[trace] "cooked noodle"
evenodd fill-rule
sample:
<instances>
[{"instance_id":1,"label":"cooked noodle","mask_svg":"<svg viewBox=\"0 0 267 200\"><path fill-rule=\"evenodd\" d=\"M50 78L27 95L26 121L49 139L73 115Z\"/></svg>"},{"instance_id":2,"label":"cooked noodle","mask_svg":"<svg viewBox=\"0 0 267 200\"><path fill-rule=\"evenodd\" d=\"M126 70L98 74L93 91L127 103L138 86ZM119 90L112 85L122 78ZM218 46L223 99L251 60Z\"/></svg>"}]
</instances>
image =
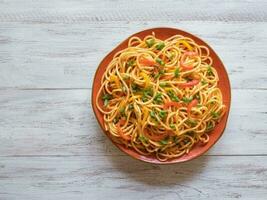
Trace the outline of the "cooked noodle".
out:
<instances>
[{"instance_id":1,"label":"cooked noodle","mask_svg":"<svg viewBox=\"0 0 267 200\"><path fill-rule=\"evenodd\" d=\"M218 75L214 67L207 47L196 44L192 39L180 35L176 35L163 41L155 37L154 33L147 36L143 39L136 37L129 38L128 47L120 51L114 55L113 59L109 64L101 80L101 87L97 95L97 107L104 117L104 126L115 142L125 145L143 155L154 155L161 161L165 161L169 159L179 157L189 152L196 143L207 143L209 140L209 132L213 130L215 126L225 113L221 91L217 86L219 80Z\"/></svg>"}]
</instances>

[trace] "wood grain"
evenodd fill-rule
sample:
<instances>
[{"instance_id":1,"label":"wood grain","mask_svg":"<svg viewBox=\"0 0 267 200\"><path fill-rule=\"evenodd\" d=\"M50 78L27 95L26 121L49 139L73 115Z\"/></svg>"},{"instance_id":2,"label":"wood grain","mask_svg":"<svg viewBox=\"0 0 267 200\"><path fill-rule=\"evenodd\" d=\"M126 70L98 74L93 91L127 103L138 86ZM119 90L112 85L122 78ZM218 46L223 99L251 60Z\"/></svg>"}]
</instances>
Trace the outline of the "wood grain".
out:
<instances>
[{"instance_id":1,"label":"wood grain","mask_svg":"<svg viewBox=\"0 0 267 200\"><path fill-rule=\"evenodd\" d=\"M99 126L96 121L90 104L91 90L2 90L0 94L0 144L0 156L27 155L121 155L121 153L116 149L113 146L102 133ZM225 133L218 143L208 154L211 155L244 155L267 154L267 134L267 102L265 101L267 94L265 90L233 90L232 106L229 121ZM254 102L262 102L258 104ZM253 123L250 122L253 118Z\"/></svg>"},{"instance_id":2,"label":"wood grain","mask_svg":"<svg viewBox=\"0 0 267 200\"><path fill-rule=\"evenodd\" d=\"M172 0L166 1L140 0L136 1L112 0L52 0L42 1L0 0L0 199L7 200L25 199L29 200L42 199L46 200L101 199L176 199L184 200L197 199L246 199L266 199L267 193L267 78L267 47L267 2L263 0L212 1L204 0L197 1ZM191 162L176 165L158 166L136 161L117 150L101 132L93 114L90 104L91 89L94 73L101 59L113 48L132 33L148 28L166 26L179 28L195 34L210 44L222 59L229 73L232 86L232 105L228 125L222 138L207 154Z\"/></svg>"},{"instance_id":3,"label":"wood grain","mask_svg":"<svg viewBox=\"0 0 267 200\"><path fill-rule=\"evenodd\" d=\"M94 73L101 59L112 49L124 39L133 33L149 27L162 26L166 26L175 27L189 31L207 41L216 51L223 61L230 75L231 83L233 88L238 88L267 89L267 69L264 64L267 63L267 48L263 48L263 44L267 43L267 31L266 27L267 23L249 23L237 22L233 23L217 22L150 22L106 22L78 24L45 24L11 23L2 23L0 30L0 39L1 49L0 60L1 64L0 73L0 87L7 88L91 88Z\"/></svg>"},{"instance_id":4,"label":"wood grain","mask_svg":"<svg viewBox=\"0 0 267 200\"><path fill-rule=\"evenodd\" d=\"M160 20L187 21L247 21L260 22L267 21L267 2L263 0L253 1L244 1L240 0L236 1L225 1L215 0L211 3L207 0L201 0L196 3L194 0L186 1L178 1L174 0L164 1L145 0L131 1L118 0L114 1L106 0L101 1L95 0L86 1L78 0L61 0L55 1L51 0L45 1L38 0L25 3L19 0L7 1L2 0L0 6L0 21L16 22L17 21L24 22L51 23L49 22L72 23L86 22L117 21L144 21L151 20L156 21Z\"/></svg>"},{"instance_id":5,"label":"wood grain","mask_svg":"<svg viewBox=\"0 0 267 200\"><path fill-rule=\"evenodd\" d=\"M70 157L25 157L1 158L0 163L1 168L0 173L0 183L1 187L0 196L1 199L28 199L26 200L41 199L47 200L54 199L133 199L133 200L140 199L176 199L180 200L197 199L263 199L267 194L267 168L264 156L243 156L238 158L229 156L213 157L209 157L205 156L187 163L176 165L159 166L140 162L126 156L86 156L74 157Z\"/></svg>"}]
</instances>

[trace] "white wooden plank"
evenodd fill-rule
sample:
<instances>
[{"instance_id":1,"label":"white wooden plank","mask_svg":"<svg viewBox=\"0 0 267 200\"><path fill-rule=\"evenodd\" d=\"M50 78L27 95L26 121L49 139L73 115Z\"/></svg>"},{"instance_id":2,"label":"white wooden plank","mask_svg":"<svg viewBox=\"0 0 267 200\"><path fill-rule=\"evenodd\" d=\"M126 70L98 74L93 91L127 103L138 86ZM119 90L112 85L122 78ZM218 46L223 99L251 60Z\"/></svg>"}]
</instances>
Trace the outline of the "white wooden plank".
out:
<instances>
[{"instance_id":1,"label":"white wooden plank","mask_svg":"<svg viewBox=\"0 0 267 200\"><path fill-rule=\"evenodd\" d=\"M1 90L0 95L0 156L27 155L122 155L108 140L101 131L98 124L95 119L90 103L91 90ZM244 155L267 154L267 134L266 136L267 128L267 94L265 90L232 90L233 99L232 106L227 128L223 136L213 149L208 152L209 155Z\"/></svg>"},{"instance_id":2,"label":"white wooden plank","mask_svg":"<svg viewBox=\"0 0 267 200\"><path fill-rule=\"evenodd\" d=\"M61 0L55 1L51 0L47 1L40 1L42 0L24 2L19 0L15 0L11 1L1 1L0 6L0 21L8 21L12 22L16 21L29 22L40 22L44 23L49 22L62 22L66 23L70 22L93 21L143 21L150 20L154 21L161 20L173 20L178 21L182 20L213 21L267 21L267 11L266 13L267 4L265 0L251 1L244 1L240 0L236 1L225 1L215 0L211 2L207 0L201 0L196 3L195 1L174 0L164 1L151 0L145 1L144 0L132 1L117 0L115 1L106 0L102 1L94 0L87 1L79 0Z\"/></svg>"},{"instance_id":3,"label":"white wooden plank","mask_svg":"<svg viewBox=\"0 0 267 200\"><path fill-rule=\"evenodd\" d=\"M161 26L166 26L175 27L189 31L199 36L208 42L217 52L223 61L230 75L231 83L233 88L255 88L266 89L267 81L267 69L265 66L267 62L267 47L263 44L267 43L267 23L221 22L178 22L162 21L158 22L148 21L143 22L95 22L76 24L77 23L63 24L54 23L45 24L5 23L1 23L0 30L0 87L35 88L91 88L94 73L99 63L104 56L121 41L133 33L150 27Z\"/></svg>"},{"instance_id":4,"label":"white wooden plank","mask_svg":"<svg viewBox=\"0 0 267 200\"><path fill-rule=\"evenodd\" d=\"M246 157L227 156L215 157L205 156L197 159L190 162L176 165L160 166L140 162L126 156L83 156L80 157L1 157L0 164L1 168L0 173L0 199L28 199L26 200L41 199L47 200L58 199L127 199L131 200L142 199L146 200L161 199L179 199L184 200L195 199L206 200L221 199L225 200L234 199L254 200L255 199L262 200L266 198L267 192L267 168L266 157L258 156Z\"/></svg>"}]
</instances>

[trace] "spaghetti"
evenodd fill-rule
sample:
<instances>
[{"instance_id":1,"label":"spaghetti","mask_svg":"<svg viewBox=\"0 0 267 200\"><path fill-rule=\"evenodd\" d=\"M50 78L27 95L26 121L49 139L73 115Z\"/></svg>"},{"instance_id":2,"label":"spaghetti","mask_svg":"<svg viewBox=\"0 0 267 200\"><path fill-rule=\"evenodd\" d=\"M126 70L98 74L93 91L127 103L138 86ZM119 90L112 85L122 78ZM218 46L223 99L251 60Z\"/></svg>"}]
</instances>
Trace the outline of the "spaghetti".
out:
<instances>
[{"instance_id":1,"label":"spaghetti","mask_svg":"<svg viewBox=\"0 0 267 200\"><path fill-rule=\"evenodd\" d=\"M154 33L147 36L143 39L136 37L131 37L128 43L128 47L116 53L108 66L101 80L101 87L97 95L97 107L104 117L104 124L105 130L109 132L115 142L125 145L143 155L155 155L159 161L164 161L181 156L189 152L196 143L207 143L209 140L209 134L225 113L226 108L223 102L221 91L217 86L219 80L218 75L213 65L213 61L209 54L209 49L205 46L201 46L195 43L192 39L180 35L176 35L163 41L155 37Z\"/></svg>"}]
</instances>

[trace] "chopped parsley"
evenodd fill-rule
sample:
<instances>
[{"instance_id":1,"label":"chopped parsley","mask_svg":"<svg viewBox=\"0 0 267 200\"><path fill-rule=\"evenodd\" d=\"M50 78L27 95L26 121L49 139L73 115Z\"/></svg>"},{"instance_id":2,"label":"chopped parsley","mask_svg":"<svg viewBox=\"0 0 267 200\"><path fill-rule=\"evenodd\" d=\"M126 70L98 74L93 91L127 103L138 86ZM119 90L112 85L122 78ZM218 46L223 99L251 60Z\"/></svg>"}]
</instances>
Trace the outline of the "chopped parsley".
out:
<instances>
[{"instance_id":1,"label":"chopped parsley","mask_svg":"<svg viewBox=\"0 0 267 200\"><path fill-rule=\"evenodd\" d=\"M167 93L167 94L170 98L172 101L178 102L179 100L179 98L178 98L173 90L169 90Z\"/></svg>"},{"instance_id":2,"label":"chopped parsley","mask_svg":"<svg viewBox=\"0 0 267 200\"><path fill-rule=\"evenodd\" d=\"M190 103L193 99L193 96L192 96L188 98L187 97L183 97L182 100L182 101L186 103Z\"/></svg>"},{"instance_id":3,"label":"chopped parsley","mask_svg":"<svg viewBox=\"0 0 267 200\"><path fill-rule=\"evenodd\" d=\"M163 62L160 58L156 58L156 62L162 66L166 65L165 64L164 61Z\"/></svg>"},{"instance_id":4,"label":"chopped parsley","mask_svg":"<svg viewBox=\"0 0 267 200\"><path fill-rule=\"evenodd\" d=\"M153 101L158 104L161 104L163 102L162 95L161 93L157 93L155 96Z\"/></svg>"},{"instance_id":5,"label":"chopped parsley","mask_svg":"<svg viewBox=\"0 0 267 200\"><path fill-rule=\"evenodd\" d=\"M151 38L153 39L148 39L145 41L147 46L150 48L151 47L155 44L155 39Z\"/></svg>"},{"instance_id":6,"label":"chopped parsley","mask_svg":"<svg viewBox=\"0 0 267 200\"><path fill-rule=\"evenodd\" d=\"M108 94L104 94L102 97L102 99L104 102L104 106L107 106L110 99L112 99L112 95Z\"/></svg>"},{"instance_id":7,"label":"chopped parsley","mask_svg":"<svg viewBox=\"0 0 267 200\"><path fill-rule=\"evenodd\" d=\"M161 119L164 119L167 115L167 111L160 111L158 114Z\"/></svg>"},{"instance_id":8,"label":"chopped parsley","mask_svg":"<svg viewBox=\"0 0 267 200\"><path fill-rule=\"evenodd\" d=\"M162 50L165 46L164 42L159 42L156 46L157 51L158 50Z\"/></svg>"},{"instance_id":9,"label":"chopped parsley","mask_svg":"<svg viewBox=\"0 0 267 200\"><path fill-rule=\"evenodd\" d=\"M176 68L174 72L175 79L176 78L178 78L180 73L180 72L179 68Z\"/></svg>"},{"instance_id":10,"label":"chopped parsley","mask_svg":"<svg viewBox=\"0 0 267 200\"><path fill-rule=\"evenodd\" d=\"M213 111L212 110L211 115L214 119L217 119L219 117L219 113Z\"/></svg>"},{"instance_id":11,"label":"chopped parsley","mask_svg":"<svg viewBox=\"0 0 267 200\"><path fill-rule=\"evenodd\" d=\"M212 75L213 75L212 69L210 65L209 67L208 65L207 74L211 76Z\"/></svg>"}]
</instances>

